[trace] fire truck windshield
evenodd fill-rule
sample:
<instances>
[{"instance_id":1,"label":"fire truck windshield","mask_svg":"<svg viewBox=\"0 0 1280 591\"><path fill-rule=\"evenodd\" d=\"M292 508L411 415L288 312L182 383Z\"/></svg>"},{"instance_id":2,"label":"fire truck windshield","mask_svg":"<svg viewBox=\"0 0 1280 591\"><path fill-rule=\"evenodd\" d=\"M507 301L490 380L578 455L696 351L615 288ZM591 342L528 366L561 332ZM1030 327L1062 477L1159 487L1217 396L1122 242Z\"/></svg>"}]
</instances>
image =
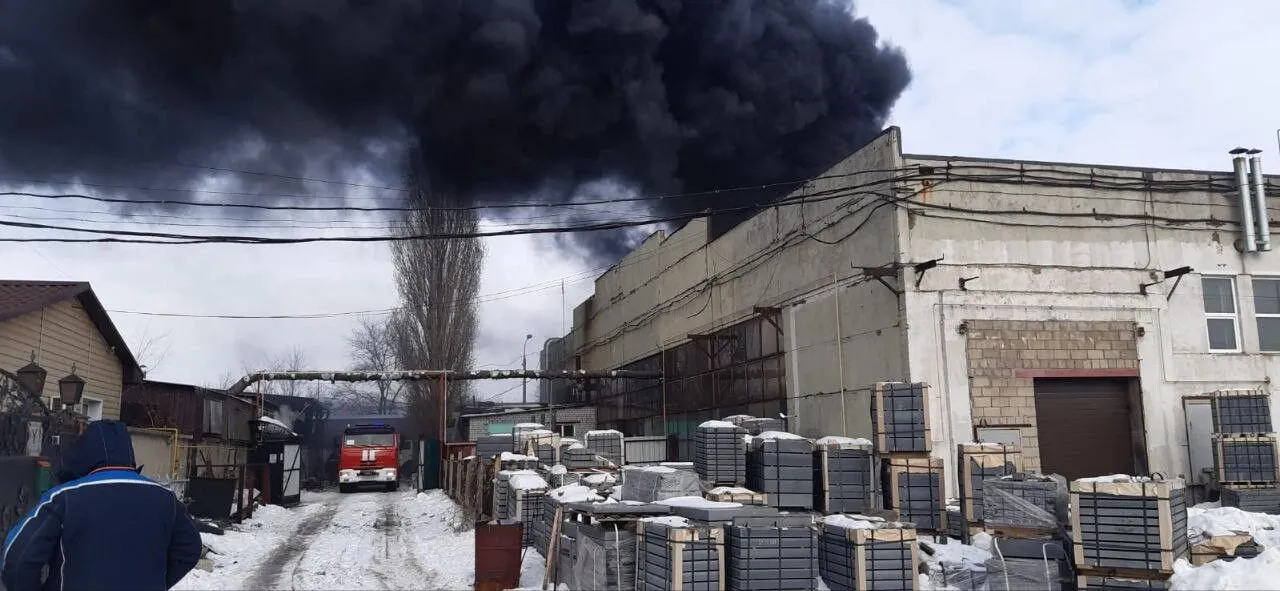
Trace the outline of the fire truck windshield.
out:
<instances>
[{"instance_id":1,"label":"fire truck windshield","mask_svg":"<svg viewBox=\"0 0 1280 591\"><path fill-rule=\"evenodd\" d=\"M344 435L344 445L350 447L395 447L394 434L367 434L350 434Z\"/></svg>"}]
</instances>

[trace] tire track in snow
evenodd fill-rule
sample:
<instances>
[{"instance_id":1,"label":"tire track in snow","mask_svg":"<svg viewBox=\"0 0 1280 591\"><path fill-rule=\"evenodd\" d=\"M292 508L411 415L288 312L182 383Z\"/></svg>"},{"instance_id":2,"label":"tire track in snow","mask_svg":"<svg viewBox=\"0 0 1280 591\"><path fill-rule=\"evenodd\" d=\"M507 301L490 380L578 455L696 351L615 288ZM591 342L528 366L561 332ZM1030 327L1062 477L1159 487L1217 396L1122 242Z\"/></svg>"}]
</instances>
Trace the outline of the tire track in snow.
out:
<instances>
[{"instance_id":1,"label":"tire track in snow","mask_svg":"<svg viewBox=\"0 0 1280 591\"><path fill-rule=\"evenodd\" d=\"M318 513L303 520L285 542L270 552L251 576L246 579L245 587L251 589L279 589L279 580L284 572L281 566L298 559L305 553L315 535L331 521L341 505L333 500L327 500L323 509Z\"/></svg>"}]
</instances>

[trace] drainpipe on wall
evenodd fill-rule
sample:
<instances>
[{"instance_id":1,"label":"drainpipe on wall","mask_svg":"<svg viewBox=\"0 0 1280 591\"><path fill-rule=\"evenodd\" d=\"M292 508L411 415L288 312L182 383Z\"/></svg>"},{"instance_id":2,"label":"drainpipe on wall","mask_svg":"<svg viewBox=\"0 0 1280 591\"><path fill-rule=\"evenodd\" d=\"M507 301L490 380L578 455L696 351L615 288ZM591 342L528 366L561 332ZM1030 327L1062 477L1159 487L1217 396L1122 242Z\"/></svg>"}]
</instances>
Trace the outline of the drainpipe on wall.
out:
<instances>
[{"instance_id":1,"label":"drainpipe on wall","mask_svg":"<svg viewBox=\"0 0 1280 591\"><path fill-rule=\"evenodd\" d=\"M1257 250L1262 251L1271 251L1269 220L1265 189L1265 181L1262 171L1259 153L1262 151L1254 149L1249 152L1249 166L1252 179L1252 195L1255 208L1255 222L1257 226Z\"/></svg>"},{"instance_id":2,"label":"drainpipe on wall","mask_svg":"<svg viewBox=\"0 0 1280 591\"><path fill-rule=\"evenodd\" d=\"M1247 151L1243 148L1237 148L1230 151L1233 156L1233 166L1236 177L1239 198L1240 220L1244 235L1242 240L1244 252L1253 252L1257 251L1254 216L1254 207L1250 195L1249 174L1247 168L1247 159L1243 154Z\"/></svg>"}]
</instances>

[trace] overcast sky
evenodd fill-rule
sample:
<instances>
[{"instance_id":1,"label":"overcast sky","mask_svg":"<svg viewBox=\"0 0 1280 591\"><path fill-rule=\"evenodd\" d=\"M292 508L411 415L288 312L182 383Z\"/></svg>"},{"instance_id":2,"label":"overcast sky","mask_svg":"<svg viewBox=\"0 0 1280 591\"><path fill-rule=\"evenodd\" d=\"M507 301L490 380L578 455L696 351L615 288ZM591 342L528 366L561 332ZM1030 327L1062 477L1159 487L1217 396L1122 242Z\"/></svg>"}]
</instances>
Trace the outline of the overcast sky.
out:
<instances>
[{"instance_id":1,"label":"overcast sky","mask_svg":"<svg viewBox=\"0 0 1280 591\"><path fill-rule=\"evenodd\" d=\"M1125 0L1049 1L862 0L856 5L888 41L905 48L915 77L891 121L901 127L907 152L1220 170L1230 167L1226 151L1238 145L1264 149L1264 169L1280 174L1276 132L1280 125L1280 76L1275 76L1275 58L1280 55L1280 1ZM154 340L144 358L153 379L209 385L300 346L314 369L341 369L350 366L346 338L359 316L352 314L316 319L247 320L157 317L125 312L258 316L343 313L384 310L397 304L386 244L155 246L0 243L0 274L6 278L90 281L133 349ZM598 269L562 253L550 237L488 238L480 308L481 334L477 349L478 368L519 368L525 334L531 334L529 365L536 368L541 342L562 333L572 307L589 295ZM156 231L158 222L211 227L167 226L169 232L216 233L245 223L167 211L168 217L147 217L135 228ZM4 197L0 220L62 219L47 201ZM295 234L339 234L386 224L352 217L342 228L292 215ZM121 218L108 222L101 205L79 203L78 225L127 229ZM519 400L520 382L482 383L481 394ZM22 231L0 229L0 234L25 235Z\"/></svg>"}]
</instances>

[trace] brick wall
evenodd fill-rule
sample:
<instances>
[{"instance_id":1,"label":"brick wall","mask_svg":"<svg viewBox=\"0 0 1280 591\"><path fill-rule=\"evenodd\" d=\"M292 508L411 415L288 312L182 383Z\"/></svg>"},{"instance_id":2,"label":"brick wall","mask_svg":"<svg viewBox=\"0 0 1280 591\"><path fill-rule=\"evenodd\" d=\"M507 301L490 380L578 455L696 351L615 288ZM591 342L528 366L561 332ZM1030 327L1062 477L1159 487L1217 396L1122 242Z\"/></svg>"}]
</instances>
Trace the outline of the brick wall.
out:
<instances>
[{"instance_id":1,"label":"brick wall","mask_svg":"<svg viewBox=\"0 0 1280 591\"><path fill-rule=\"evenodd\" d=\"M1074 370L1078 371L1135 370L1139 367L1136 338L1132 322L966 320L967 352L973 425L980 426L1024 424L1029 426L1020 428L1026 469L1039 471L1040 465L1034 390L1034 370Z\"/></svg>"},{"instance_id":2,"label":"brick wall","mask_svg":"<svg viewBox=\"0 0 1280 591\"><path fill-rule=\"evenodd\" d=\"M551 420L551 414L549 410L531 411L469 418L468 433L469 441L475 441L478 436L487 434L487 428L490 423L506 424L529 423L540 423L550 426ZM574 437L580 439L584 432L596 429L596 409L592 406L577 407L557 408L555 412L556 423L560 425L574 425Z\"/></svg>"}]
</instances>

